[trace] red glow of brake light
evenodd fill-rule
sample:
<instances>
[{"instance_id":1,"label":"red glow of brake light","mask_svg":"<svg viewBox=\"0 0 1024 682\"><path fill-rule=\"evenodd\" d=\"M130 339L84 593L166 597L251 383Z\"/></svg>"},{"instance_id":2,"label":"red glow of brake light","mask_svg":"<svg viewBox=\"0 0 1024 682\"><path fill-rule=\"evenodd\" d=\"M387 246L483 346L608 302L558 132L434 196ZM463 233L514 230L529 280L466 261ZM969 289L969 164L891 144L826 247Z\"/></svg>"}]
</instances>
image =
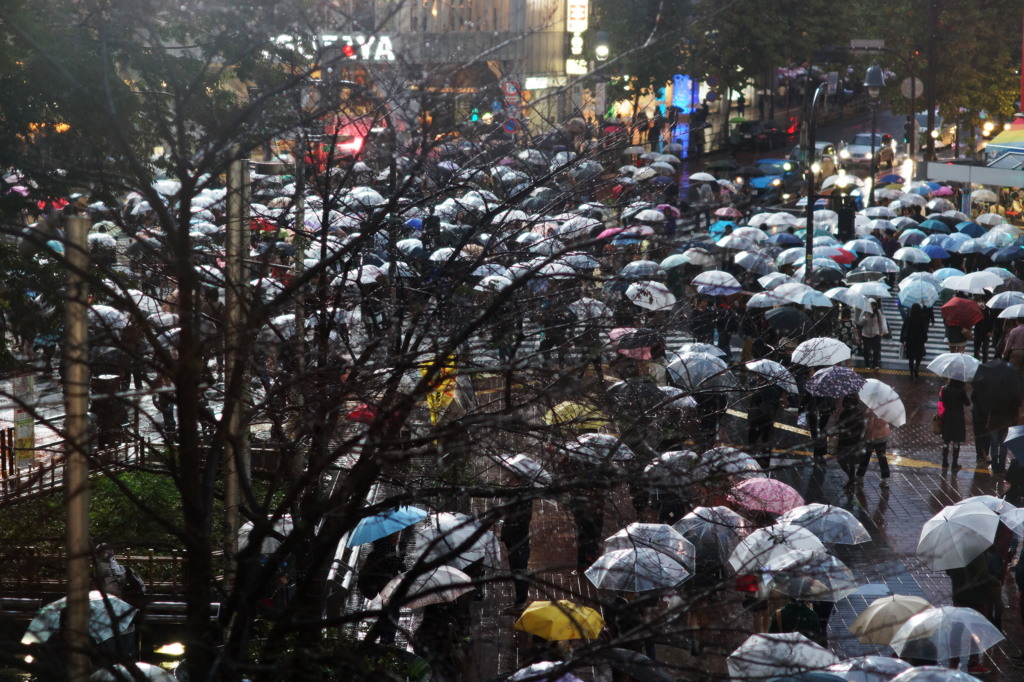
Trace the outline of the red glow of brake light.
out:
<instances>
[{"instance_id":1,"label":"red glow of brake light","mask_svg":"<svg viewBox=\"0 0 1024 682\"><path fill-rule=\"evenodd\" d=\"M355 55L355 48L351 45L342 45L341 51L344 57L349 58L353 58Z\"/></svg>"},{"instance_id":2,"label":"red glow of brake light","mask_svg":"<svg viewBox=\"0 0 1024 682\"><path fill-rule=\"evenodd\" d=\"M356 136L354 136L351 141L338 143L337 148L341 153L354 156L360 153L364 144L364 138Z\"/></svg>"}]
</instances>

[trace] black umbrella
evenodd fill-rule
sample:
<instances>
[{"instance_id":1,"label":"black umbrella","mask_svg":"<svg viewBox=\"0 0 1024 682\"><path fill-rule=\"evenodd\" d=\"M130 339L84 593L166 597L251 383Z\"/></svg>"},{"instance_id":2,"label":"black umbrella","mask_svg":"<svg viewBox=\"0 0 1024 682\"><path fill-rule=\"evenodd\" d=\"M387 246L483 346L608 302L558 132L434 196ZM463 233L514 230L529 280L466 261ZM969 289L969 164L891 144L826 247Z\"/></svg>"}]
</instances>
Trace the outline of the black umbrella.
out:
<instances>
[{"instance_id":1,"label":"black umbrella","mask_svg":"<svg viewBox=\"0 0 1024 682\"><path fill-rule=\"evenodd\" d=\"M837 270L830 268L819 268L812 271L808 283L812 285L818 285L839 286L843 281L844 275L842 271Z\"/></svg>"},{"instance_id":2,"label":"black umbrella","mask_svg":"<svg viewBox=\"0 0 1024 682\"><path fill-rule=\"evenodd\" d=\"M625 333L616 340L615 344L618 349L641 349L645 348L649 349L659 346L664 346L666 342L665 337L660 333L654 330L646 328L638 328Z\"/></svg>"},{"instance_id":3,"label":"black umbrella","mask_svg":"<svg viewBox=\"0 0 1024 682\"><path fill-rule=\"evenodd\" d=\"M994 293L1001 293L1007 291L1020 291L1024 292L1024 281L1015 277L1005 280L994 288Z\"/></svg>"},{"instance_id":4,"label":"black umbrella","mask_svg":"<svg viewBox=\"0 0 1024 682\"><path fill-rule=\"evenodd\" d=\"M846 282L851 284L865 282L876 282L885 279L886 274L881 272L857 269L849 272L845 278Z\"/></svg>"},{"instance_id":5,"label":"black umbrella","mask_svg":"<svg viewBox=\"0 0 1024 682\"><path fill-rule=\"evenodd\" d=\"M997 401L1015 404L1019 403L1024 390L1020 374L1015 366L1001 359L995 359L984 363L979 367L973 380L976 401L982 396L993 396Z\"/></svg>"},{"instance_id":6,"label":"black umbrella","mask_svg":"<svg viewBox=\"0 0 1024 682\"><path fill-rule=\"evenodd\" d=\"M765 313L765 318L772 327L781 333L790 336L798 336L808 333L812 327L812 323L809 317L801 311L790 307L779 307L770 310Z\"/></svg>"},{"instance_id":7,"label":"black umbrella","mask_svg":"<svg viewBox=\"0 0 1024 682\"><path fill-rule=\"evenodd\" d=\"M637 378L633 378L614 384L608 388L607 395L615 406L614 412L625 411L633 413L643 413L666 401L666 394L659 389L655 384L649 381Z\"/></svg>"}]
</instances>

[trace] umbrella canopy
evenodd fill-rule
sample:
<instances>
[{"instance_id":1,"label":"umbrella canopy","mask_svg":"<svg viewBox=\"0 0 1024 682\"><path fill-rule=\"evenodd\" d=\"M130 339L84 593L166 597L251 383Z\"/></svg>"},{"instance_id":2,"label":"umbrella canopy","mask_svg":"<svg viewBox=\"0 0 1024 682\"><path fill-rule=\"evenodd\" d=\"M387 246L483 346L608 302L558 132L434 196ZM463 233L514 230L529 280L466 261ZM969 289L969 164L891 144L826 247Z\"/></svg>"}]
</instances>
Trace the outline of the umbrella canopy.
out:
<instances>
[{"instance_id":1,"label":"umbrella canopy","mask_svg":"<svg viewBox=\"0 0 1024 682\"><path fill-rule=\"evenodd\" d=\"M128 665L118 664L98 670L89 677L89 682L133 682L144 679L148 682L177 682L177 678L170 672L156 665L140 662L133 662Z\"/></svg>"},{"instance_id":2,"label":"umbrella canopy","mask_svg":"<svg viewBox=\"0 0 1024 682\"><path fill-rule=\"evenodd\" d=\"M764 476L764 470L751 455L731 447L725 446L719 446L710 449L701 454L699 460L706 478L713 479L726 477L749 478L759 478Z\"/></svg>"},{"instance_id":3,"label":"umbrella canopy","mask_svg":"<svg viewBox=\"0 0 1024 682\"><path fill-rule=\"evenodd\" d=\"M790 510L778 518L780 523L788 523L803 527L815 534L822 542L832 544L860 544L871 540L870 534L851 512L840 507L816 503L810 503Z\"/></svg>"},{"instance_id":4,"label":"umbrella canopy","mask_svg":"<svg viewBox=\"0 0 1024 682\"><path fill-rule=\"evenodd\" d=\"M870 298L878 298L880 299L892 297L887 286L879 282L859 282L849 286L850 291Z\"/></svg>"},{"instance_id":5,"label":"umbrella canopy","mask_svg":"<svg viewBox=\"0 0 1024 682\"><path fill-rule=\"evenodd\" d=\"M919 264L928 263L933 259L926 252L919 248L915 247L903 247L896 251L892 257L895 260L910 263Z\"/></svg>"},{"instance_id":6,"label":"umbrella canopy","mask_svg":"<svg viewBox=\"0 0 1024 682\"><path fill-rule=\"evenodd\" d=\"M765 379L768 383L777 385L783 388L790 393L798 393L799 390L795 380L789 370L780 363L767 359L761 359L748 362L743 365L747 370Z\"/></svg>"},{"instance_id":7,"label":"umbrella canopy","mask_svg":"<svg viewBox=\"0 0 1024 682\"><path fill-rule=\"evenodd\" d=\"M903 426L906 422L906 409L898 393L891 386L873 378L869 378L858 392L858 397L874 414L888 422L895 427Z\"/></svg>"},{"instance_id":8,"label":"umbrella canopy","mask_svg":"<svg viewBox=\"0 0 1024 682\"><path fill-rule=\"evenodd\" d=\"M839 661L838 657L830 651L818 645L799 633L786 633L766 634L758 633L751 636L726 659L730 676L736 680L760 680L785 675L798 675L809 671L820 670Z\"/></svg>"},{"instance_id":9,"label":"umbrella canopy","mask_svg":"<svg viewBox=\"0 0 1024 682\"><path fill-rule=\"evenodd\" d=\"M635 456L631 449L623 443L619 437L611 434L589 433L578 436L575 440L565 444L565 449L568 456L579 461L592 464L602 464L612 461L621 461L633 459Z\"/></svg>"},{"instance_id":10,"label":"umbrella canopy","mask_svg":"<svg viewBox=\"0 0 1024 682\"><path fill-rule=\"evenodd\" d=\"M912 616L931 608L931 604L923 598L905 595L893 595L874 600L850 625L850 630L862 644L889 644L898 629Z\"/></svg>"},{"instance_id":11,"label":"umbrella canopy","mask_svg":"<svg viewBox=\"0 0 1024 682\"><path fill-rule=\"evenodd\" d=\"M940 295L939 289L928 281L923 279L915 279L901 284L897 297L901 305L905 307L910 307L916 303L926 307L931 307L939 299Z\"/></svg>"},{"instance_id":12,"label":"umbrella canopy","mask_svg":"<svg viewBox=\"0 0 1024 682\"><path fill-rule=\"evenodd\" d=\"M103 642L128 630L137 612L130 604L113 595L105 595L98 590L89 591L89 634L95 642ZM61 614L68 604L66 598L61 598L44 606L32 620L21 640L22 644L44 643L61 631Z\"/></svg>"},{"instance_id":13,"label":"umbrella canopy","mask_svg":"<svg viewBox=\"0 0 1024 682\"><path fill-rule=\"evenodd\" d=\"M806 389L811 395L821 397L840 398L844 396L858 393L865 384L866 380L850 368L843 366L834 366L819 370L806 382Z\"/></svg>"},{"instance_id":14,"label":"umbrella canopy","mask_svg":"<svg viewBox=\"0 0 1024 682\"><path fill-rule=\"evenodd\" d=\"M552 475L537 462L524 454L500 455L492 457L495 462L524 481L538 487L551 484L552 480Z\"/></svg>"},{"instance_id":15,"label":"umbrella canopy","mask_svg":"<svg viewBox=\"0 0 1024 682\"><path fill-rule=\"evenodd\" d=\"M999 521L999 515L980 504L947 506L925 523L920 534L917 550L918 556L934 570L943 570L964 567L993 544Z\"/></svg>"},{"instance_id":16,"label":"umbrella canopy","mask_svg":"<svg viewBox=\"0 0 1024 682\"><path fill-rule=\"evenodd\" d=\"M671 309L676 302L676 298L663 283L651 281L644 281L630 284L625 293L626 297L636 305L647 310L657 311Z\"/></svg>"},{"instance_id":17,"label":"umbrella canopy","mask_svg":"<svg viewBox=\"0 0 1024 682\"><path fill-rule=\"evenodd\" d=\"M690 282L693 286L697 287L699 292L708 295L727 295L739 292L742 288L741 284L732 274L718 270L711 270L700 273Z\"/></svg>"},{"instance_id":18,"label":"umbrella canopy","mask_svg":"<svg viewBox=\"0 0 1024 682\"><path fill-rule=\"evenodd\" d=\"M765 312L765 318L769 325L781 334L792 337L798 337L810 332L813 324L810 318L802 311L786 307L780 307Z\"/></svg>"},{"instance_id":19,"label":"umbrella canopy","mask_svg":"<svg viewBox=\"0 0 1024 682\"><path fill-rule=\"evenodd\" d=\"M871 312L871 306L869 300L866 296L854 292L845 287L835 287L825 292L825 296L833 300L841 303L855 309L867 312Z\"/></svg>"},{"instance_id":20,"label":"umbrella canopy","mask_svg":"<svg viewBox=\"0 0 1024 682\"><path fill-rule=\"evenodd\" d=\"M782 514L796 507L803 506L805 502L801 495L791 486L776 479L764 478L749 478L736 485L727 498L739 507L752 511Z\"/></svg>"},{"instance_id":21,"label":"umbrella canopy","mask_svg":"<svg viewBox=\"0 0 1024 682\"><path fill-rule=\"evenodd\" d=\"M658 456L645 468L644 473L647 480L652 486L656 488L665 486L669 487L686 486L692 485L703 480L705 476L705 468L696 452L688 450L667 451Z\"/></svg>"},{"instance_id":22,"label":"umbrella canopy","mask_svg":"<svg viewBox=\"0 0 1024 682\"><path fill-rule=\"evenodd\" d=\"M694 545L672 526L665 524L634 522L605 540L605 552L643 548L648 548L665 553L681 563L691 572L694 566L695 550Z\"/></svg>"},{"instance_id":23,"label":"umbrella canopy","mask_svg":"<svg viewBox=\"0 0 1024 682\"><path fill-rule=\"evenodd\" d=\"M958 669L953 669L938 665L914 667L892 678L890 682L981 682L980 678L976 677Z\"/></svg>"},{"instance_id":24,"label":"umbrella canopy","mask_svg":"<svg viewBox=\"0 0 1024 682\"><path fill-rule=\"evenodd\" d=\"M633 592L640 592L674 587L691 576L681 560L649 547L635 547L630 549L621 549L608 552L597 559L585 572L586 576L597 588Z\"/></svg>"},{"instance_id":25,"label":"umbrella canopy","mask_svg":"<svg viewBox=\"0 0 1024 682\"><path fill-rule=\"evenodd\" d=\"M426 561L439 560L460 569L465 568L478 561L489 567L500 567L500 548L497 539L491 531L485 529L476 521L465 514L450 512L441 512L429 515L416 538L414 555Z\"/></svg>"},{"instance_id":26,"label":"umbrella canopy","mask_svg":"<svg viewBox=\"0 0 1024 682\"><path fill-rule=\"evenodd\" d=\"M752 526L747 520L734 511L725 506L696 507L672 526L694 545L697 562L711 562L721 565L725 564L736 547Z\"/></svg>"},{"instance_id":27,"label":"umbrella canopy","mask_svg":"<svg viewBox=\"0 0 1024 682\"><path fill-rule=\"evenodd\" d=\"M400 531L424 519L429 515L427 511L414 506L402 506L395 509L385 511L361 519L353 531L346 545L352 547L368 543Z\"/></svg>"},{"instance_id":28,"label":"umbrella canopy","mask_svg":"<svg viewBox=\"0 0 1024 682\"><path fill-rule=\"evenodd\" d=\"M591 430L597 430L608 426L608 421L604 414L594 406L582 402L572 401L563 401L544 414L543 420L546 424L564 426L575 432Z\"/></svg>"},{"instance_id":29,"label":"umbrella canopy","mask_svg":"<svg viewBox=\"0 0 1024 682\"><path fill-rule=\"evenodd\" d=\"M695 353L691 352L679 354L669 363L666 369L673 382L680 387L689 390L728 390L739 386L725 361L719 357L704 353Z\"/></svg>"},{"instance_id":30,"label":"umbrella canopy","mask_svg":"<svg viewBox=\"0 0 1024 682\"><path fill-rule=\"evenodd\" d=\"M836 339L825 337L816 337L803 342L796 347L792 354L792 363L815 367L835 365L851 358L851 351L848 345Z\"/></svg>"},{"instance_id":31,"label":"umbrella canopy","mask_svg":"<svg viewBox=\"0 0 1024 682\"><path fill-rule=\"evenodd\" d=\"M579 605L567 600L560 600L556 602L546 601L535 601L528 606L514 625L515 629L530 633L550 641L581 639L596 639L600 634L604 626L604 620L598 612L591 608Z\"/></svg>"},{"instance_id":32,"label":"umbrella canopy","mask_svg":"<svg viewBox=\"0 0 1024 682\"><path fill-rule=\"evenodd\" d=\"M942 377L967 382L972 381L982 362L972 356L965 353L942 353L929 363L927 369Z\"/></svg>"},{"instance_id":33,"label":"umbrella canopy","mask_svg":"<svg viewBox=\"0 0 1024 682\"><path fill-rule=\"evenodd\" d=\"M1003 634L980 613L971 608L944 606L930 608L910 617L895 633L890 645L897 654L905 658L917 658L939 661L982 653L1004 639Z\"/></svg>"},{"instance_id":34,"label":"umbrella canopy","mask_svg":"<svg viewBox=\"0 0 1024 682\"><path fill-rule=\"evenodd\" d=\"M822 550L796 550L774 557L765 563L765 570L771 577L771 582L776 589L793 598L817 601L836 602L852 594L857 588L856 580L851 570L842 561Z\"/></svg>"},{"instance_id":35,"label":"umbrella canopy","mask_svg":"<svg viewBox=\"0 0 1024 682\"><path fill-rule=\"evenodd\" d=\"M563 670L569 665L565 662L541 661L521 669L508 678L508 682L583 682L577 677Z\"/></svg>"},{"instance_id":36,"label":"umbrella canopy","mask_svg":"<svg viewBox=\"0 0 1024 682\"><path fill-rule=\"evenodd\" d=\"M837 675L848 682L888 682L895 676L912 668L911 664L900 659L886 656L872 656L868 655L847 659L830 666L826 670Z\"/></svg>"},{"instance_id":37,"label":"umbrella canopy","mask_svg":"<svg viewBox=\"0 0 1024 682\"><path fill-rule=\"evenodd\" d=\"M1024 292L1016 291L1004 291L991 297L986 303L989 308L1001 310L1014 305L1024 304Z\"/></svg>"},{"instance_id":38,"label":"umbrella canopy","mask_svg":"<svg viewBox=\"0 0 1024 682\"><path fill-rule=\"evenodd\" d=\"M584 323L600 321L610 319L614 312L604 303L596 299L590 298L580 298L582 299L569 304L568 308L576 317L579 321Z\"/></svg>"},{"instance_id":39,"label":"umbrella canopy","mask_svg":"<svg viewBox=\"0 0 1024 682\"><path fill-rule=\"evenodd\" d=\"M991 289L1000 285L1003 281L999 276L987 271L978 271L959 276L948 277L943 282L944 287L956 291L978 294L986 293L986 289ZM976 302L970 301L976 308L977 306ZM943 312L945 316L945 306L943 306ZM956 300L970 300L961 298Z\"/></svg>"},{"instance_id":40,"label":"umbrella canopy","mask_svg":"<svg viewBox=\"0 0 1024 682\"><path fill-rule=\"evenodd\" d=\"M402 584L407 583L406 591L401 599L401 606L412 609L422 608L429 605L450 602L473 590L472 578L464 572L454 567L442 565L409 579L409 574L400 574L388 582L381 591L370 603L370 609L379 609L391 602Z\"/></svg>"}]
</instances>

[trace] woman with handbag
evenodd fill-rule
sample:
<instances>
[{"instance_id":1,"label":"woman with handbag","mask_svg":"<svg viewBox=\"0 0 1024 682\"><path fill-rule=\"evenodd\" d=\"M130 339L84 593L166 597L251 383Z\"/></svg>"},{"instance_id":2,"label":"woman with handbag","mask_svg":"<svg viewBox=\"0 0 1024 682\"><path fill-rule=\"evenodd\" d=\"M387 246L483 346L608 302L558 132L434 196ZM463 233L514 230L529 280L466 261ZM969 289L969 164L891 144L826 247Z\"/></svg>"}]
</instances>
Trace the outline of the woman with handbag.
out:
<instances>
[{"instance_id":1,"label":"woman with handbag","mask_svg":"<svg viewBox=\"0 0 1024 682\"><path fill-rule=\"evenodd\" d=\"M881 369L881 338L890 336L888 324L877 299L870 299L871 311L862 313L856 322L860 328L864 351L865 367L871 369Z\"/></svg>"},{"instance_id":2,"label":"woman with handbag","mask_svg":"<svg viewBox=\"0 0 1024 682\"><path fill-rule=\"evenodd\" d=\"M971 405L964 382L956 379L949 379L945 385L940 388L938 410L938 417L941 422L941 434L943 442L942 457L942 469L949 467L948 458L952 444L952 469L955 473L961 468L958 462L960 446L966 439L965 408Z\"/></svg>"}]
</instances>

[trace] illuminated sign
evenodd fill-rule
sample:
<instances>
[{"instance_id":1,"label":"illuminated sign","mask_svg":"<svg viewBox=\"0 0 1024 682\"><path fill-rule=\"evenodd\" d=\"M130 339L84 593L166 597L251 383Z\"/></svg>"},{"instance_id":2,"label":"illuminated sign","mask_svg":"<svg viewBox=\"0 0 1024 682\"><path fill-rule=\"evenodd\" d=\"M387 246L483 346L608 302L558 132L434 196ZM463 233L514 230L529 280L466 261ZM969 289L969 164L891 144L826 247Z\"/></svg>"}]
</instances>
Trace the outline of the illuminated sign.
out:
<instances>
[{"instance_id":1,"label":"illuminated sign","mask_svg":"<svg viewBox=\"0 0 1024 682\"><path fill-rule=\"evenodd\" d=\"M380 62L392 62L396 61L392 39L387 35L339 34L322 34L314 45L300 44L292 35L279 35L274 42L279 46L295 50L308 59L316 59L315 50L334 47L340 48L342 57L347 59ZM311 48L315 51L310 53L307 48Z\"/></svg>"},{"instance_id":2,"label":"illuminated sign","mask_svg":"<svg viewBox=\"0 0 1024 682\"><path fill-rule=\"evenodd\" d=\"M568 75L585 75L589 72L587 59L566 59L565 72Z\"/></svg>"},{"instance_id":3,"label":"illuminated sign","mask_svg":"<svg viewBox=\"0 0 1024 682\"><path fill-rule=\"evenodd\" d=\"M589 4L589 0L567 0L566 21L566 31L570 33L581 33L587 30L588 26Z\"/></svg>"}]
</instances>

